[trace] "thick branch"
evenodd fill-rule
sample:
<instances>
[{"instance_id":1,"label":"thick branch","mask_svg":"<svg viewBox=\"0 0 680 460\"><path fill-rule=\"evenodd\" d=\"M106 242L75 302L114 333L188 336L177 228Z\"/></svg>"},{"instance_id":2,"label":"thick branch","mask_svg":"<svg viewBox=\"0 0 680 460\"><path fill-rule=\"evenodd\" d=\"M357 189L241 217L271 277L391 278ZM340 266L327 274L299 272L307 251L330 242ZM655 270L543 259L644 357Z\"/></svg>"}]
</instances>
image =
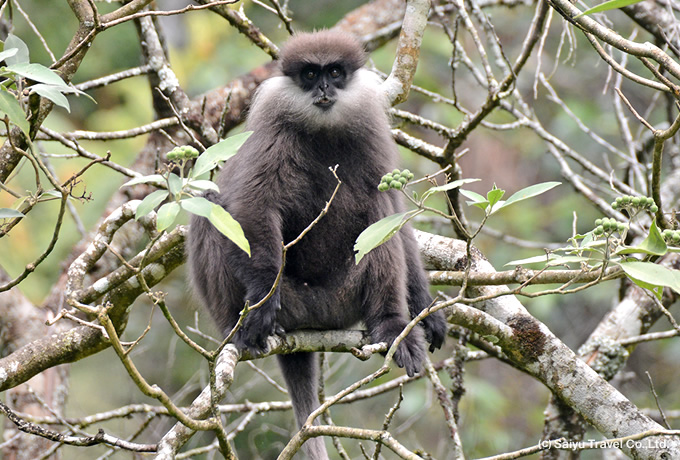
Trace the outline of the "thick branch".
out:
<instances>
[{"instance_id":1,"label":"thick branch","mask_svg":"<svg viewBox=\"0 0 680 460\"><path fill-rule=\"evenodd\" d=\"M510 291L504 287L482 287L468 286L469 302L474 302L477 309L466 307L454 308L453 312L456 322L482 335L491 335L498 338L500 346L511 361L518 367L538 379L566 404L571 407L606 437L617 437L631 435L650 430L662 430L661 426L645 415L618 391L580 359L543 324L530 315L515 297L503 294ZM418 231L417 237L425 253L426 259L435 257L438 252L449 252L449 257L446 262L439 260L440 268L459 269L467 265L467 252L465 242L442 237L429 236ZM680 440L676 438L664 438L666 448L649 448L647 444L622 449L628 454L640 459L658 459L664 451L671 458L680 457ZM476 250L472 250L471 272L484 273L495 273L494 267Z\"/></svg>"},{"instance_id":2,"label":"thick branch","mask_svg":"<svg viewBox=\"0 0 680 460\"><path fill-rule=\"evenodd\" d=\"M430 6L430 0L407 0L406 10L399 39L397 51L391 74L383 84L383 89L387 94L389 100L393 106L404 101L408 96L420 56L420 48Z\"/></svg>"}]
</instances>

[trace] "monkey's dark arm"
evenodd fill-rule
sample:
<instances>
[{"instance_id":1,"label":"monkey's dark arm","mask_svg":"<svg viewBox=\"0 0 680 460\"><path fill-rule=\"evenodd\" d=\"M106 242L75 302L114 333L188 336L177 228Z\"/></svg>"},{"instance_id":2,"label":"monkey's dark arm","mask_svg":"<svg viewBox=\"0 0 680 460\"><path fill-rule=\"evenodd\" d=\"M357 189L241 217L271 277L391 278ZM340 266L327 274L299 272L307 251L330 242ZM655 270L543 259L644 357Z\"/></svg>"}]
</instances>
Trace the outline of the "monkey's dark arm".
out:
<instances>
[{"instance_id":1,"label":"monkey's dark arm","mask_svg":"<svg viewBox=\"0 0 680 460\"><path fill-rule=\"evenodd\" d=\"M269 295L275 284L277 276L281 268L282 258L282 235L279 223L281 219L271 207L254 206L250 211L250 215L238 212L236 218L241 224L251 247L251 258L244 251L237 251L231 255L230 259L234 265L235 278L245 287L244 303L248 302L250 306L255 306ZM249 312L241 328L234 337L234 343L239 347L246 347L254 352L261 352L267 350L266 340L268 336L281 332L276 320L277 312L281 309L280 298L280 289L278 285L270 298L261 305Z\"/></svg>"},{"instance_id":2,"label":"monkey's dark arm","mask_svg":"<svg viewBox=\"0 0 680 460\"><path fill-rule=\"evenodd\" d=\"M251 257L221 234L209 222L200 222L202 230L195 235L192 242L195 271L203 273L203 279L194 275L195 283L203 293L204 299L226 335L236 323L246 303L253 307L267 297L274 285L281 266L282 246L281 220L276 207L252 194L248 200L239 195L249 193L246 185L226 188L223 195L212 192L206 193L205 198L224 207L240 224L251 248ZM280 290L278 287L264 304L249 311L243 324L232 340L239 348L246 348L256 354L265 350L267 337L280 331L275 318L280 307ZM211 244L205 244L204 240L212 240Z\"/></svg>"},{"instance_id":3,"label":"monkey's dark arm","mask_svg":"<svg viewBox=\"0 0 680 460\"><path fill-rule=\"evenodd\" d=\"M433 300L429 292L429 283L421 260L419 254L417 243L410 227L407 226L402 229L402 237L404 245L405 255L407 270L407 297L409 312L412 318L419 314L422 310L432 305ZM421 323L425 331L426 339L430 344L430 352L442 347L447 331L446 321L442 312L438 311L431 314L423 319Z\"/></svg>"}]
</instances>

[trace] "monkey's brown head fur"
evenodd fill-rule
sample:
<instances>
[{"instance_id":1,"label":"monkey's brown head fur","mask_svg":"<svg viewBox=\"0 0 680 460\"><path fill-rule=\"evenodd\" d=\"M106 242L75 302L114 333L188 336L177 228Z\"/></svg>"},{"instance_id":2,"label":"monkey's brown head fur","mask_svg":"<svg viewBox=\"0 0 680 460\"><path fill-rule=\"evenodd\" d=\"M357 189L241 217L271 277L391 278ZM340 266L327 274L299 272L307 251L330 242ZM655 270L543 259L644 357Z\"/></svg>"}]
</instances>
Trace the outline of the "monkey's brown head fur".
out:
<instances>
[{"instance_id":1,"label":"monkey's brown head fur","mask_svg":"<svg viewBox=\"0 0 680 460\"><path fill-rule=\"evenodd\" d=\"M315 64L323 67L334 63L341 62L345 64L350 72L356 71L366 63L367 57L363 47L353 35L345 32L334 30L323 30L318 32L308 33L297 33L287 41L281 51L279 59L283 74L289 76L297 74L302 66L309 64Z\"/></svg>"}]
</instances>

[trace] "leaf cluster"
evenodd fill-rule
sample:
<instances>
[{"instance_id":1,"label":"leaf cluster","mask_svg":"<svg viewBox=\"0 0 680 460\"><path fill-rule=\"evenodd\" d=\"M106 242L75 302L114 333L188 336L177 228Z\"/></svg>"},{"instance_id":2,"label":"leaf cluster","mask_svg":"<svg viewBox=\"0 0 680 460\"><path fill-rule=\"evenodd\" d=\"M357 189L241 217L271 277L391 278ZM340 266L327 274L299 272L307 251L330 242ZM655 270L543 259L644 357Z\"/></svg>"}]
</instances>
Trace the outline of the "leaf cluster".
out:
<instances>
[{"instance_id":1,"label":"leaf cluster","mask_svg":"<svg viewBox=\"0 0 680 460\"><path fill-rule=\"evenodd\" d=\"M181 175L176 174L169 169L163 173L137 177L125 183L120 187L141 184L154 184L162 188L151 193L144 198L136 209L135 220L148 214L158 207L156 224L159 231L166 231L175 222L182 209L192 214L206 218L223 234L250 256L250 246L239 223L220 205L200 196L193 196L197 192L204 192L208 190L219 192L219 187L213 181L201 178L217 167L219 163L232 157L253 132L244 132L230 137L206 149L200 156L195 148L188 146L176 147L165 156L177 166ZM187 163L197 157L185 178L184 171Z\"/></svg>"},{"instance_id":2,"label":"leaf cluster","mask_svg":"<svg viewBox=\"0 0 680 460\"><path fill-rule=\"evenodd\" d=\"M355 260L357 265L362 258L372 250L389 240L415 216L425 211L434 211L434 209L426 207L426 201L432 196L437 193L447 192L459 188L468 183L479 181L480 179L469 178L453 181L441 186L434 186L427 189L420 198L414 191L412 202L417 205L417 209L388 216L371 225L360 234L355 243L354 249L356 253ZM470 200L467 204L484 210L487 217L508 206L526 199L534 197L547 191L560 184L559 182L545 182L522 189L512 195L506 201L501 200L506 191L497 188L495 184L485 197L472 191L461 189L458 191ZM413 176L407 169L402 172L396 170L382 177L380 186L386 190L393 188L406 193L406 189ZM406 181L398 183L399 187L392 186L396 174L400 180L404 178L404 172L406 172ZM390 185L387 187L383 187L389 181Z\"/></svg>"},{"instance_id":3,"label":"leaf cluster","mask_svg":"<svg viewBox=\"0 0 680 460\"><path fill-rule=\"evenodd\" d=\"M620 267L629 279L641 287L648 289L661 299L663 288L667 286L680 294L680 272L655 263L656 259L670 252L680 252L680 248L668 244L680 242L680 232L670 230L660 231L655 220L652 220L647 236L639 245L629 246L625 242L630 223L624 223L607 217L595 220L593 230L582 235L578 233L569 240L571 245L557 249L545 255L509 262L505 265L522 265L536 263L542 263L549 267L566 265L576 263L586 270L593 270L612 265ZM656 205L643 197L637 197L635 205L632 201L625 204L631 213L630 221L642 210L654 214ZM618 202L623 207L619 198L612 205ZM627 197L623 201L628 202L631 197Z\"/></svg>"},{"instance_id":4,"label":"leaf cluster","mask_svg":"<svg viewBox=\"0 0 680 460\"><path fill-rule=\"evenodd\" d=\"M24 105L24 96L36 94L45 98L70 112L70 106L65 94L71 94L86 95L65 82L57 72L38 63L30 62L28 47L22 40L11 34L5 39L3 50L0 54L0 61L4 61L5 65L0 68L0 77L2 81L0 85L0 111L6 115L11 123L19 127L24 134L29 135L30 126L26 116L26 109Z\"/></svg>"}]
</instances>

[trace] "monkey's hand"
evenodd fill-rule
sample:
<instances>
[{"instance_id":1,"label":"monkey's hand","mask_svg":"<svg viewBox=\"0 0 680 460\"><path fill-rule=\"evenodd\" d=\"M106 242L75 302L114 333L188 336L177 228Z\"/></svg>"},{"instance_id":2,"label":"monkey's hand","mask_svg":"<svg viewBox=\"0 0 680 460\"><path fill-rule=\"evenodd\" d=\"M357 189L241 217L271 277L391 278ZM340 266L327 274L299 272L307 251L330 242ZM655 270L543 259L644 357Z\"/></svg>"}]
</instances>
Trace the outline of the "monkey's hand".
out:
<instances>
[{"instance_id":1,"label":"monkey's hand","mask_svg":"<svg viewBox=\"0 0 680 460\"><path fill-rule=\"evenodd\" d=\"M404 368L409 378L422 370L422 363L425 358L422 333L421 329L416 327L412 329L408 335L400 342L393 357L395 363L400 367ZM393 320L384 322L377 330L371 331L372 339L377 342L386 342L391 345L407 324L406 322Z\"/></svg>"},{"instance_id":2,"label":"monkey's hand","mask_svg":"<svg viewBox=\"0 0 680 460\"><path fill-rule=\"evenodd\" d=\"M429 351L433 352L442 346L447 333L447 323L441 310L427 315L420 323L423 327L425 331L425 336L428 343L430 343Z\"/></svg>"},{"instance_id":3,"label":"monkey's hand","mask_svg":"<svg viewBox=\"0 0 680 460\"><path fill-rule=\"evenodd\" d=\"M256 356L268 352L267 338L272 335L281 333L282 329L278 324L276 320L276 313L279 307L279 300L272 298L261 306L249 312L242 326L236 333L232 341L239 349L246 349L252 354Z\"/></svg>"}]
</instances>

